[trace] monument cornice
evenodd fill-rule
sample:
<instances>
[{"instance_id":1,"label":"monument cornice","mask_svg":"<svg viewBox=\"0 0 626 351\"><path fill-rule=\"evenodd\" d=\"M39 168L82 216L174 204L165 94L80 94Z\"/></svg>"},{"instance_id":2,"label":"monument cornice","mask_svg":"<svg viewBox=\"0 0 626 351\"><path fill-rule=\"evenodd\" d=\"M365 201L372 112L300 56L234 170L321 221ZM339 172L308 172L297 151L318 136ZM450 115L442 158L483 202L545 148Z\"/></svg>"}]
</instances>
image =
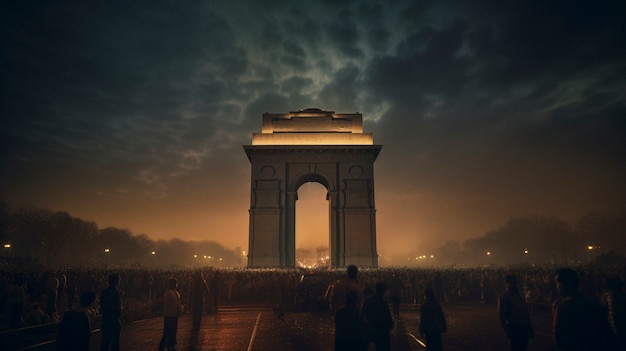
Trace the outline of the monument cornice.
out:
<instances>
[{"instance_id":1,"label":"monument cornice","mask_svg":"<svg viewBox=\"0 0 626 351\"><path fill-rule=\"evenodd\" d=\"M352 155L357 154L361 155L365 154L369 154L376 158L382 149L382 145L327 145L323 146L315 145L244 145L243 147L250 161L256 155L270 156L274 155L313 154L327 155L330 153Z\"/></svg>"}]
</instances>

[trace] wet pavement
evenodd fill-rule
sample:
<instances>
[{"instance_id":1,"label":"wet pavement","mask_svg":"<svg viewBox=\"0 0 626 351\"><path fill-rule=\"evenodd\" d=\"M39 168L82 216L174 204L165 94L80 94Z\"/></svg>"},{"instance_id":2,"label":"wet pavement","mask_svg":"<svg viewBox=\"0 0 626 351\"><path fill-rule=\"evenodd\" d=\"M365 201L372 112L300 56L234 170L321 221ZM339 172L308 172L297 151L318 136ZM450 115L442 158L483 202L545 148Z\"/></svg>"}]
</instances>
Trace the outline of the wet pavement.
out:
<instances>
[{"instance_id":1,"label":"wet pavement","mask_svg":"<svg viewBox=\"0 0 626 351\"><path fill-rule=\"evenodd\" d=\"M220 309L218 314L204 315L200 330L196 332L191 332L191 315L182 315L179 322L177 351L209 350L236 351L328 351L333 350L334 334L333 321L328 311L302 312L288 311L278 316L271 308L261 307L233 307ZM444 349L448 351L489 350L509 350L508 340L500 327L496 308L492 306L484 306L443 305L447 317L449 326L448 332L443 335ZM138 321L124 327L122 334L122 350L129 351L157 350L162 330L162 318L154 318L148 320ZM419 317L417 306L403 309L400 318L392 332L392 350L401 351L421 351L425 349L418 333ZM551 320L549 315L537 314L532 316L536 336L530 343L530 350L555 351L550 328ZM374 350L373 343L369 350Z\"/></svg>"},{"instance_id":2,"label":"wet pavement","mask_svg":"<svg viewBox=\"0 0 626 351\"><path fill-rule=\"evenodd\" d=\"M191 314L183 314L179 320L177 351L217 350L222 351L329 351L333 350L334 336L333 320L328 311L286 311L277 314L272 308L260 306L220 307L218 313L204 315L200 331L191 331ZM448 331L442 335L444 350L453 351L491 350L496 351L510 349L508 340L500 326L496 307L488 305L449 305L443 304L448 323ZM134 351L157 350L162 333L163 325L163 318L153 318L133 322L122 327L121 349L125 351ZM425 347L418 332L419 318L418 305L403 305L400 316L392 332L392 351L424 351ZM530 342L529 350L548 351L555 350L551 329L551 317L549 313L533 313L532 318L535 336ZM32 351L57 349L52 341L34 346L16 349ZM100 334L97 329L92 335L90 350L99 350ZM35 345L38 341L33 339L31 345ZM374 350L373 344L370 344L370 351Z\"/></svg>"},{"instance_id":3,"label":"wet pavement","mask_svg":"<svg viewBox=\"0 0 626 351\"><path fill-rule=\"evenodd\" d=\"M221 308L217 314L204 315L201 326L200 331L191 331L191 315L183 315L179 320L177 351L203 350L238 351L282 351L333 350L334 334L333 321L328 311L310 312L288 312L278 315L270 308L233 308ZM122 350L133 351L156 350L161 337L162 327L162 318L155 318L147 320L139 321L124 327L122 334ZM394 350L419 350L410 347L408 337L402 338L393 338Z\"/></svg>"}]
</instances>

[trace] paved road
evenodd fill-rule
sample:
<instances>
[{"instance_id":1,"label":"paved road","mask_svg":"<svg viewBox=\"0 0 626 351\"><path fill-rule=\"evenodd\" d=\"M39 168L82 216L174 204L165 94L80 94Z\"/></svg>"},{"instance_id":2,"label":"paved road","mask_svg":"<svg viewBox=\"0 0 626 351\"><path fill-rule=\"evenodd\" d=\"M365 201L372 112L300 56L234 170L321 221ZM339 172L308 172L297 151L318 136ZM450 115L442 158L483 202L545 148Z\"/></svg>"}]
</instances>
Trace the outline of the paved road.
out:
<instances>
[{"instance_id":1,"label":"paved road","mask_svg":"<svg viewBox=\"0 0 626 351\"><path fill-rule=\"evenodd\" d=\"M217 350L224 351L333 351L334 332L333 323L328 311L308 312L297 312L289 311L280 316L276 315L270 307L226 307L220 309L218 313L204 316L200 331L191 332L191 315L182 315L179 322L177 351ZM481 305L443 305L450 326L443 337L445 351L457 351L487 350L492 351L509 350L508 341L500 327L495 306ZM127 351L157 350L162 330L162 317L133 322L123 327L122 334L122 350ZM417 305L403 306L400 319L396 324L392 336L392 351L421 351L425 349L417 331L419 320ZM530 350L543 351L550 351L554 350L551 332L551 323L549 314L533 314L533 321L536 335L530 344ZM100 339L99 333L93 333L91 350L99 350L98 344ZM54 350L53 344L36 350Z\"/></svg>"},{"instance_id":2,"label":"paved road","mask_svg":"<svg viewBox=\"0 0 626 351\"><path fill-rule=\"evenodd\" d=\"M316 312L287 312L279 318L271 308L240 308L235 307L222 309L216 314L204 316L200 330L196 332L191 332L191 316L183 315L179 321L178 341L177 350L182 351L208 350L233 351L286 351L291 350L298 351L333 350L334 334L333 322L328 311ZM161 336L162 328L162 318L156 318L136 322L124 328L122 336L122 351L135 351L156 350ZM404 333L403 337L394 337L393 344L393 350L418 350L418 345ZM95 336L93 341L94 345L100 337ZM410 342L414 343L415 348L411 348Z\"/></svg>"},{"instance_id":3,"label":"paved road","mask_svg":"<svg viewBox=\"0 0 626 351\"><path fill-rule=\"evenodd\" d=\"M179 341L177 349L181 351L209 350L238 351L310 351L323 351L332 350L334 336L332 320L327 312L287 312L281 317L277 317L270 308L224 308L215 315L205 315L200 332L191 332L191 321L189 315L181 316L178 335ZM490 350L495 351L508 349L508 340L500 327L495 306L472 306L444 305L449 324L449 330L444 335L444 350L452 351ZM162 320L158 318L134 323L124 328L123 335L123 351L156 350L162 332ZM392 335L392 350L403 351L425 351L416 328L419 322L417 308L404 308L399 322ZM533 318L536 335L530 345L530 350L549 351L554 350L549 315L535 314Z\"/></svg>"},{"instance_id":4,"label":"paved road","mask_svg":"<svg viewBox=\"0 0 626 351\"><path fill-rule=\"evenodd\" d=\"M443 334L443 340L444 350L451 351L487 350L492 351L509 350L509 342L500 325L496 306L486 305L443 305L448 324L448 331ZM535 336L530 342L528 350L545 351L555 351L551 328L551 314L537 313L532 315L532 320ZM416 307L402 312L401 319L404 323L406 332L411 336L418 336L419 314Z\"/></svg>"}]
</instances>

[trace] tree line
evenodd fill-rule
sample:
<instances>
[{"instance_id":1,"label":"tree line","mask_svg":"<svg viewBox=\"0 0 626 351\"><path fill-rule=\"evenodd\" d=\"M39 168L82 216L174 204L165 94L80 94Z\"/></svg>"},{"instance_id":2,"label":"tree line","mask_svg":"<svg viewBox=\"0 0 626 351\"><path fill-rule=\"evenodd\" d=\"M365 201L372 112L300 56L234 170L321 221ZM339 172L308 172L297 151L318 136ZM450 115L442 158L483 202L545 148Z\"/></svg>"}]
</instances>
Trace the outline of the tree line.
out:
<instances>
[{"instance_id":1,"label":"tree line","mask_svg":"<svg viewBox=\"0 0 626 351\"><path fill-rule=\"evenodd\" d=\"M574 227L558 217L532 216L512 219L498 229L486 233L481 237L469 239L461 243L451 240L437 249L435 255L438 265L527 265L550 266L597 264L626 264L626 213L611 214L595 212L588 212L578 220Z\"/></svg>"},{"instance_id":2,"label":"tree line","mask_svg":"<svg viewBox=\"0 0 626 351\"><path fill-rule=\"evenodd\" d=\"M18 260L46 268L57 269L61 267L123 267L142 266L171 268L176 267L210 266L223 267L243 266L245 262L240 252L229 250L218 243L210 241L187 241L179 239L154 241L144 234L135 235L130 230L113 227L99 228L96 222L74 217L64 211L55 212L48 209L25 207L12 211L6 202L0 200L0 255L5 265Z\"/></svg>"},{"instance_id":3,"label":"tree line","mask_svg":"<svg viewBox=\"0 0 626 351\"><path fill-rule=\"evenodd\" d=\"M25 207L12 211L6 202L0 200L0 256L6 262L19 258L46 268L57 269L61 267L127 267L136 266L159 267L192 267L196 266L235 267L245 266L247 261L240 250L230 250L213 241L153 240L144 234L135 235L130 230L112 227L100 228L95 222L74 217L63 211L54 212L43 208ZM557 217L532 216L511 219L500 228L462 242L450 241L433 251L433 258L426 254L421 262L393 261L393 265L461 266L492 265L523 265L556 266L597 263L615 265L626 265L626 213L613 214L590 212L580 218L574 226Z\"/></svg>"}]
</instances>

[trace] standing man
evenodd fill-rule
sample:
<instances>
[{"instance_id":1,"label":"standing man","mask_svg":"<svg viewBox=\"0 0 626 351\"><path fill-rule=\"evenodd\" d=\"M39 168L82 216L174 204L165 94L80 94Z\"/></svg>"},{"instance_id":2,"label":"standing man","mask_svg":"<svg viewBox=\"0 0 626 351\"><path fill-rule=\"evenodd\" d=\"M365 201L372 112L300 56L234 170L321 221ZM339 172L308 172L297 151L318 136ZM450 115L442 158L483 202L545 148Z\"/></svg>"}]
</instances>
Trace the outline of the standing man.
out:
<instances>
[{"instance_id":1,"label":"standing man","mask_svg":"<svg viewBox=\"0 0 626 351\"><path fill-rule=\"evenodd\" d=\"M499 316L502 327L510 340L511 351L525 351L528 349L529 339L534 337L534 332L531 325L529 310L524 298L519 291L518 282L516 276L508 275L505 278L506 291L500 297L498 303Z\"/></svg>"},{"instance_id":2,"label":"standing man","mask_svg":"<svg viewBox=\"0 0 626 351\"><path fill-rule=\"evenodd\" d=\"M91 330L91 319L93 311L92 307L96 298L95 292L87 291L82 294L80 298L80 306L74 310L69 310L64 313L59 330L56 342L56 349L59 351L89 351L92 331Z\"/></svg>"},{"instance_id":3,"label":"standing man","mask_svg":"<svg viewBox=\"0 0 626 351\"><path fill-rule=\"evenodd\" d=\"M368 322L372 329L373 334L372 336L376 347L376 351L391 351L391 345L390 330L393 328L394 324L385 295L387 287L384 282L378 282L375 287L375 295L366 299L363 304L363 317Z\"/></svg>"},{"instance_id":4,"label":"standing man","mask_svg":"<svg viewBox=\"0 0 626 351\"><path fill-rule=\"evenodd\" d=\"M445 316L432 288L425 288L424 293L425 301L420 308L420 319L419 330L421 335L425 337L427 351L442 351L442 333L447 332L447 324Z\"/></svg>"},{"instance_id":5,"label":"standing man","mask_svg":"<svg viewBox=\"0 0 626 351\"><path fill-rule=\"evenodd\" d=\"M101 329L102 333L101 338L101 351L120 351L120 345L121 321L122 306L121 295L118 289L120 278L118 274L111 274L109 277L109 286L102 291L100 299L101 312L102 316L101 323Z\"/></svg>"},{"instance_id":6,"label":"standing man","mask_svg":"<svg viewBox=\"0 0 626 351\"><path fill-rule=\"evenodd\" d=\"M400 309L402 284L399 277L396 276L396 274L393 274L393 279L391 284L390 291L393 309L393 316L398 322L400 314Z\"/></svg>"},{"instance_id":7,"label":"standing man","mask_svg":"<svg viewBox=\"0 0 626 351\"><path fill-rule=\"evenodd\" d=\"M600 350L613 350L608 321L604 318L600 305L584 296L579 289L579 278L577 273L568 267L557 270L555 278L556 286L560 296L553 304L553 331L556 345L559 350L567 351Z\"/></svg>"},{"instance_id":8,"label":"standing man","mask_svg":"<svg viewBox=\"0 0 626 351\"><path fill-rule=\"evenodd\" d=\"M360 312L356 304L357 299L357 295L355 291L348 291L346 298L346 305L338 309L335 316L335 338L334 351L361 351L366 350L369 343L363 339L363 326Z\"/></svg>"},{"instance_id":9,"label":"standing man","mask_svg":"<svg viewBox=\"0 0 626 351\"><path fill-rule=\"evenodd\" d=\"M181 308L180 299L180 294L177 290L178 284L176 278L170 277L168 280L168 288L163 295L164 305L163 311L164 319L163 335L158 347L159 351L164 351L166 346L170 351L174 351L177 343L176 334L177 334L178 320Z\"/></svg>"},{"instance_id":10,"label":"standing man","mask_svg":"<svg viewBox=\"0 0 626 351\"><path fill-rule=\"evenodd\" d=\"M46 288L47 302L46 313L51 321L59 321L59 316L57 310L57 301L59 285L59 281L55 273L51 271L52 272L48 272L46 282Z\"/></svg>"},{"instance_id":11,"label":"standing man","mask_svg":"<svg viewBox=\"0 0 626 351\"><path fill-rule=\"evenodd\" d=\"M357 280L358 270L357 266L353 265L349 265L347 268L347 277L336 281L332 286L330 296L330 307L332 315L335 316L337 310L346 305L346 299L348 291L355 291L357 295L357 299L356 304L360 312L363 302L363 288Z\"/></svg>"},{"instance_id":12,"label":"standing man","mask_svg":"<svg viewBox=\"0 0 626 351\"><path fill-rule=\"evenodd\" d=\"M209 289L206 281L201 270L198 270L195 274L191 292L192 327L192 331L198 331L201 323L202 316L204 312L205 304L205 297L207 297L209 293Z\"/></svg>"}]
</instances>

